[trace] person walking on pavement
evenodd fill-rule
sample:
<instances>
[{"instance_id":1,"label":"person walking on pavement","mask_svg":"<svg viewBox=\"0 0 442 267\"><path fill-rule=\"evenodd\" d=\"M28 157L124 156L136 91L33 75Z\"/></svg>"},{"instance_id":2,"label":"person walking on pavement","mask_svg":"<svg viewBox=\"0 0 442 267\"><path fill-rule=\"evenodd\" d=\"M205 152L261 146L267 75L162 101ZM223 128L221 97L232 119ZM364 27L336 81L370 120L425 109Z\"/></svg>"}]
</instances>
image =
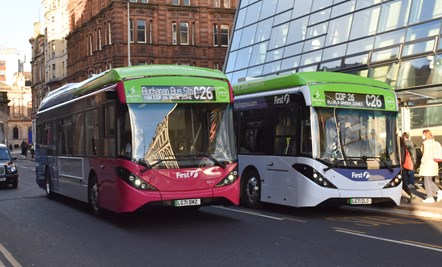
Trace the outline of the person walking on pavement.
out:
<instances>
[{"instance_id":1,"label":"person walking on pavement","mask_svg":"<svg viewBox=\"0 0 442 267\"><path fill-rule=\"evenodd\" d=\"M28 145L26 142L26 141L23 140L21 144L21 148L22 152L21 153L21 157L27 157Z\"/></svg>"},{"instance_id":2,"label":"person walking on pavement","mask_svg":"<svg viewBox=\"0 0 442 267\"><path fill-rule=\"evenodd\" d=\"M423 137L424 141L422 145L422 156L419 174L420 176L424 177L424 184L426 192L427 198L421 201L424 203L435 203L434 195L437 191L437 202L442 201L442 190L436 185L432 179L433 177L438 176L438 163L434 161L433 156L433 152L435 148L435 142L432 134L430 130L424 129L422 139Z\"/></svg>"},{"instance_id":3,"label":"person walking on pavement","mask_svg":"<svg viewBox=\"0 0 442 267\"><path fill-rule=\"evenodd\" d=\"M402 139L404 143L404 145L410 155L412 162L413 169L405 170L405 178L406 183L409 188L415 188L415 171L414 169L416 165L416 151L415 146L409 137L409 133L405 132L402 135Z\"/></svg>"},{"instance_id":4,"label":"person walking on pavement","mask_svg":"<svg viewBox=\"0 0 442 267\"><path fill-rule=\"evenodd\" d=\"M408 151L407 147L403 138L400 138L400 143L401 167L402 165L401 171L402 175L404 178L402 182L402 189L408 194L409 198L409 202L416 198L414 194L413 194L408 186L407 182L407 177L409 177L408 171L414 169L414 165L409 152Z\"/></svg>"}]
</instances>

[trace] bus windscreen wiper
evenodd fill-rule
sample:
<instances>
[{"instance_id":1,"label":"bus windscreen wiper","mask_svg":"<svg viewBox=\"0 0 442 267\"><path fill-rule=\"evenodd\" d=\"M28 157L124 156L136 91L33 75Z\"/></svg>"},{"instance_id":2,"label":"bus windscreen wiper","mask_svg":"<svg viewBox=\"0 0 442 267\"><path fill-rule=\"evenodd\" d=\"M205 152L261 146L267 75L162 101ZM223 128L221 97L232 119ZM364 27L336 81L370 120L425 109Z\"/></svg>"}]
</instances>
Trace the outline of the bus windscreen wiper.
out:
<instances>
[{"instance_id":1,"label":"bus windscreen wiper","mask_svg":"<svg viewBox=\"0 0 442 267\"><path fill-rule=\"evenodd\" d=\"M323 169L324 172L326 172L331 169L335 168L341 163L345 163L349 161L356 160L361 160L362 158L366 163L368 159L374 159L381 163L388 168L389 171L392 172L394 171L392 167L386 161L379 157L362 156L360 157L346 157L346 159L337 159L329 166Z\"/></svg>"},{"instance_id":2,"label":"bus windscreen wiper","mask_svg":"<svg viewBox=\"0 0 442 267\"><path fill-rule=\"evenodd\" d=\"M394 171L392 167L383 159L381 157L367 156L363 156L359 157L351 157L351 159L363 159L366 163L368 159L374 159L378 161L379 162L380 162L386 166L390 172L393 172Z\"/></svg>"},{"instance_id":3,"label":"bus windscreen wiper","mask_svg":"<svg viewBox=\"0 0 442 267\"><path fill-rule=\"evenodd\" d=\"M151 169L157 165L163 162L163 160L161 159L156 159L156 162L152 164L146 163L144 159L143 160L139 160L138 163L146 168L142 170L139 172L143 173Z\"/></svg>"},{"instance_id":4,"label":"bus windscreen wiper","mask_svg":"<svg viewBox=\"0 0 442 267\"><path fill-rule=\"evenodd\" d=\"M226 164L225 163L218 160L211 155L207 153L199 153L195 154L183 155L181 156L188 157L205 157L209 159L217 165L224 169L226 168Z\"/></svg>"},{"instance_id":5,"label":"bus windscreen wiper","mask_svg":"<svg viewBox=\"0 0 442 267\"><path fill-rule=\"evenodd\" d=\"M326 168L323 169L324 172L327 172L328 170L336 168L340 163L345 163L350 159L335 159L335 160L331 165L326 167Z\"/></svg>"}]
</instances>

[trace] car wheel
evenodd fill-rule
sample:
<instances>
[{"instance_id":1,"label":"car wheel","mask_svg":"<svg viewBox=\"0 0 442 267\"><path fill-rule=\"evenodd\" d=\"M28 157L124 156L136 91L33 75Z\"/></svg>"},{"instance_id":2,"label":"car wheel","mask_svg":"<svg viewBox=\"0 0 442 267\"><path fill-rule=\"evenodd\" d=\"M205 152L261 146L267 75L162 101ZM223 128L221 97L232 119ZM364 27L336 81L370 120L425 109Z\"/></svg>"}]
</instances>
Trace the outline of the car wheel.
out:
<instances>
[{"instance_id":1,"label":"car wheel","mask_svg":"<svg viewBox=\"0 0 442 267\"><path fill-rule=\"evenodd\" d=\"M99 204L99 186L97 178L94 175L90 180L88 194L88 200L90 208L93 214L98 217L102 215L103 211Z\"/></svg>"},{"instance_id":2,"label":"car wheel","mask_svg":"<svg viewBox=\"0 0 442 267\"><path fill-rule=\"evenodd\" d=\"M261 204L260 197L261 187L259 175L256 171L252 170L248 171L244 174L243 175L242 180L243 178L245 182L242 185L242 202L246 207L253 208L258 208Z\"/></svg>"},{"instance_id":3,"label":"car wheel","mask_svg":"<svg viewBox=\"0 0 442 267\"><path fill-rule=\"evenodd\" d=\"M46 197L49 199L53 199L54 197L53 187L52 186L52 182L49 170L47 169L46 168L45 175L45 189Z\"/></svg>"},{"instance_id":4,"label":"car wheel","mask_svg":"<svg viewBox=\"0 0 442 267\"><path fill-rule=\"evenodd\" d=\"M17 180L12 183L12 187L13 189L17 189L18 185L18 180Z\"/></svg>"}]
</instances>

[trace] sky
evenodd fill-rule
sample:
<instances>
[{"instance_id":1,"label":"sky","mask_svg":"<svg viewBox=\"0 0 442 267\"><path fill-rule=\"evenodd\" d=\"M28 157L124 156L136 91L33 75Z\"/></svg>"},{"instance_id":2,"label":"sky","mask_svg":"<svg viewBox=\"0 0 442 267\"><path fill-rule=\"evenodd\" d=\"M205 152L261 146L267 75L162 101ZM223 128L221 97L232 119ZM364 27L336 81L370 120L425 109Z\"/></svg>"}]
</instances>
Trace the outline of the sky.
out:
<instances>
[{"instance_id":1,"label":"sky","mask_svg":"<svg viewBox=\"0 0 442 267\"><path fill-rule=\"evenodd\" d=\"M43 10L41 6L41 0L0 0L0 45L7 48L15 48L26 55L25 71L31 71L30 61L31 59L31 45L28 40L34 35L34 23L40 20L43 25L44 21L44 17Z\"/></svg>"}]
</instances>

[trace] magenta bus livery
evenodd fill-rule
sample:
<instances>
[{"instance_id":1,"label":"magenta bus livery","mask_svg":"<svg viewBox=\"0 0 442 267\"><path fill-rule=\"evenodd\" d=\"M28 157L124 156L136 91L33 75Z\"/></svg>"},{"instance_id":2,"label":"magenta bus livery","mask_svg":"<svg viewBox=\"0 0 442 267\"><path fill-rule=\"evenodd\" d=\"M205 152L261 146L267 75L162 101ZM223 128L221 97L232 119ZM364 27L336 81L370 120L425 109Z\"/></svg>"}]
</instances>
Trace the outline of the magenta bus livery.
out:
<instances>
[{"instance_id":1,"label":"magenta bus livery","mask_svg":"<svg viewBox=\"0 0 442 267\"><path fill-rule=\"evenodd\" d=\"M78 84L69 84L50 93L42 102L36 116L36 181L50 199L55 194L60 194L89 203L94 213L99 214L103 209L115 212L131 212L147 205L156 205L195 208L210 204L239 205L239 184L233 124L232 88L222 72L203 68L168 65L151 65L111 69Z\"/></svg>"}]
</instances>

